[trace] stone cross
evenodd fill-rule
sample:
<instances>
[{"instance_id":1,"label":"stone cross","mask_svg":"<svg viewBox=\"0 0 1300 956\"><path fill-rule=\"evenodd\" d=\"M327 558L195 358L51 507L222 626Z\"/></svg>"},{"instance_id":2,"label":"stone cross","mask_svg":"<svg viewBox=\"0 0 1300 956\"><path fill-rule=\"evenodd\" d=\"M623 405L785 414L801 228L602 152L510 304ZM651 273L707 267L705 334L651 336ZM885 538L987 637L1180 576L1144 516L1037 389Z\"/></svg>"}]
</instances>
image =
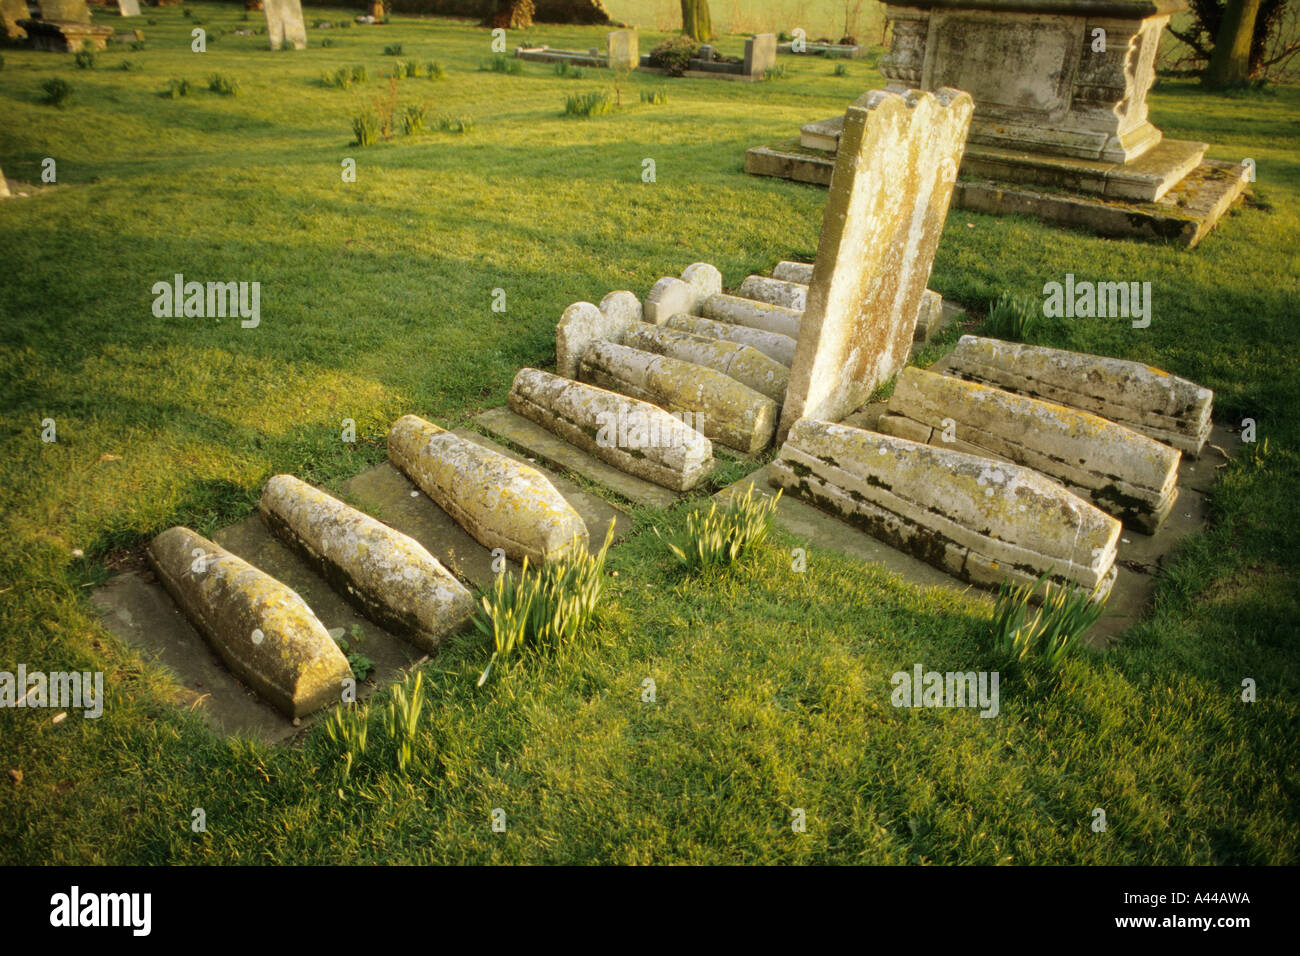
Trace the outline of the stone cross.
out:
<instances>
[{"instance_id":1,"label":"stone cross","mask_svg":"<svg viewBox=\"0 0 1300 956\"><path fill-rule=\"evenodd\" d=\"M823 219L817 254L777 439L781 442L797 420L806 417L836 422L864 404L876 387L897 373L908 359L918 313L948 209L973 110L969 94L946 88L933 92L870 91L848 110Z\"/></svg>"},{"instance_id":2,"label":"stone cross","mask_svg":"<svg viewBox=\"0 0 1300 956\"><path fill-rule=\"evenodd\" d=\"M267 23L267 31L271 49L278 50L287 42L295 50L307 49L307 39L300 0L264 0L264 11Z\"/></svg>"}]
</instances>

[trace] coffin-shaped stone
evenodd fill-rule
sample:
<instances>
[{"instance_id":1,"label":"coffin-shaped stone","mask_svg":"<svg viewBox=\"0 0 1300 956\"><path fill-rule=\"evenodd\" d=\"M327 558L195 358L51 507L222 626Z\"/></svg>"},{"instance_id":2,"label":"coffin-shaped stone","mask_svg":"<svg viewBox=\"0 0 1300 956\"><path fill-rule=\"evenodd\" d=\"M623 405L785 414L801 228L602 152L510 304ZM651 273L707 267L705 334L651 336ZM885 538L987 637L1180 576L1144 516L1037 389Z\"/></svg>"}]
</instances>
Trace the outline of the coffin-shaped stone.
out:
<instances>
[{"instance_id":1,"label":"coffin-shaped stone","mask_svg":"<svg viewBox=\"0 0 1300 956\"><path fill-rule=\"evenodd\" d=\"M580 515L539 471L441 428L412 414L395 421L388 436L388 459L487 549L501 548L512 560L527 558L535 565L565 552L574 542L586 548L589 534Z\"/></svg>"},{"instance_id":2,"label":"coffin-shaped stone","mask_svg":"<svg viewBox=\"0 0 1300 956\"><path fill-rule=\"evenodd\" d=\"M804 283L750 274L742 283L739 290L740 296L792 309L801 312L806 308L808 285Z\"/></svg>"},{"instance_id":3,"label":"coffin-shaped stone","mask_svg":"<svg viewBox=\"0 0 1300 956\"><path fill-rule=\"evenodd\" d=\"M346 599L372 620L391 631L403 635L423 650L434 651L448 635L462 629L476 611L471 592L417 541L289 474L272 477L263 488L259 511L269 528L308 560Z\"/></svg>"},{"instance_id":4,"label":"coffin-shaped stone","mask_svg":"<svg viewBox=\"0 0 1300 956\"><path fill-rule=\"evenodd\" d=\"M242 681L287 716L298 717L340 700L351 671L346 658L307 604L293 589L188 528L177 526L155 537L146 551L149 563L168 593L232 671Z\"/></svg>"},{"instance_id":5,"label":"coffin-shaped stone","mask_svg":"<svg viewBox=\"0 0 1300 956\"><path fill-rule=\"evenodd\" d=\"M1193 457L1199 454L1210 432L1213 391L1159 369L1136 362L974 336L963 336L948 359L950 374L1087 411L1119 423L1165 443Z\"/></svg>"},{"instance_id":6,"label":"coffin-shaped stone","mask_svg":"<svg viewBox=\"0 0 1300 956\"><path fill-rule=\"evenodd\" d=\"M704 366L720 372L778 402L783 400L790 369L748 345L722 340L662 326L640 323L627 328L622 343L631 347Z\"/></svg>"},{"instance_id":7,"label":"coffin-shaped stone","mask_svg":"<svg viewBox=\"0 0 1300 956\"><path fill-rule=\"evenodd\" d=\"M755 454L770 445L779 408L776 402L716 370L609 342L596 342L587 349L580 364L579 378L594 385L654 404L676 414L691 413L693 426L711 440L747 454Z\"/></svg>"},{"instance_id":8,"label":"coffin-shaped stone","mask_svg":"<svg viewBox=\"0 0 1300 956\"><path fill-rule=\"evenodd\" d=\"M811 283L814 269L813 264L796 262L783 260L779 262L772 272L772 278L807 285Z\"/></svg>"},{"instance_id":9,"label":"coffin-shaped stone","mask_svg":"<svg viewBox=\"0 0 1300 956\"><path fill-rule=\"evenodd\" d=\"M684 314L679 314L669 318L665 324L669 328L730 342L747 345L780 363L788 369L793 357L796 341L788 336L751 327Z\"/></svg>"},{"instance_id":10,"label":"coffin-shaped stone","mask_svg":"<svg viewBox=\"0 0 1300 956\"><path fill-rule=\"evenodd\" d=\"M714 294L701 301L695 311L703 317L781 334L797 341L800 333L802 313L797 310L761 302L739 296L723 294Z\"/></svg>"},{"instance_id":11,"label":"coffin-shaped stone","mask_svg":"<svg viewBox=\"0 0 1300 956\"><path fill-rule=\"evenodd\" d=\"M1176 498L1180 452L1145 435L1092 414L969 381L909 367L900 374L886 413L876 426L879 431L958 450L1000 457L1035 469L1058 480L1126 524L1152 534L1167 515Z\"/></svg>"},{"instance_id":12,"label":"coffin-shaped stone","mask_svg":"<svg viewBox=\"0 0 1300 956\"><path fill-rule=\"evenodd\" d=\"M690 490L712 469L714 463L712 445L708 438L658 406L584 383L574 382L537 369L523 368L516 375L508 399L511 410L549 430L571 444L625 472L679 492Z\"/></svg>"},{"instance_id":13,"label":"coffin-shaped stone","mask_svg":"<svg viewBox=\"0 0 1300 956\"><path fill-rule=\"evenodd\" d=\"M791 430L771 471L772 484L805 498L893 546L973 584L993 588L1009 577L1015 583L1028 583L1050 570L1050 580L1107 595L1116 575L1113 565L1121 526L1119 521L1032 469L839 424L801 418Z\"/></svg>"}]
</instances>

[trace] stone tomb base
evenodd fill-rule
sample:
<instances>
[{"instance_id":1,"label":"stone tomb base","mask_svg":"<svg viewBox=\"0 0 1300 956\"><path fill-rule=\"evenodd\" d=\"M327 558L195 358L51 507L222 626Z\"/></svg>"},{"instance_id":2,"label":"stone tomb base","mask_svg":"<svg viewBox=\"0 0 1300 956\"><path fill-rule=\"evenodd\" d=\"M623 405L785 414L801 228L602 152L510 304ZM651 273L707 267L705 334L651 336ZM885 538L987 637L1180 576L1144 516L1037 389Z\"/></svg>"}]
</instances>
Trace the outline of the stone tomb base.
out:
<instances>
[{"instance_id":1,"label":"stone tomb base","mask_svg":"<svg viewBox=\"0 0 1300 956\"><path fill-rule=\"evenodd\" d=\"M1102 618L1086 635L1087 644L1096 648L1110 646L1147 612L1161 564L1183 538L1203 530L1207 522L1207 499L1218 469L1228 462L1222 451L1234 452L1240 445L1239 435L1221 426L1215 426L1200 458L1183 458L1178 473L1179 496L1175 507L1155 535L1145 535L1126 528L1121 531L1115 563L1117 574ZM775 523L793 537L822 549L880 564L918 587L940 586L968 593L972 598L992 603L996 593L973 587L871 536L834 516L787 493L781 496ZM776 490L769 484L770 464L735 482L713 496L722 505L753 484L756 495L773 496ZM874 403L845 418L845 424L871 429L887 403Z\"/></svg>"},{"instance_id":2,"label":"stone tomb base","mask_svg":"<svg viewBox=\"0 0 1300 956\"><path fill-rule=\"evenodd\" d=\"M274 743L299 733L294 724L238 681L198 631L194 629L151 573L140 571L117 575L95 591L92 597L107 628L151 658L169 667L177 677L180 706L199 712L216 733L246 733ZM368 680L358 686L358 697L365 697L379 685L400 678L404 670L424 656L415 644L393 634L357 612L328 582L253 515L210 536L215 542L296 590L328 630L342 629L353 648L376 664ZM390 464L384 462L343 483L340 497L416 540L472 590L492 584L491 554ZM593 550L600 548L611 518L618 538L631 531L630 518L609 503L549 471L541 470L580 515L589 528ZM459 428L455 433L519 460L523 458L471 431ZM365 639L357 645L350 632L358 624ZM332 708L325 708L302 724L328 714Z\"/></svg>"},{"instance_id":3,"label":"stone tomb base","mask_svg":"<svg viewBox=\"0 0 1300 956\"><path fill-rule=\"evenodd\" d=\"M85 49L102 51L106 49L108 39L114 32L111 27L66 21L52 21L24 19L17 22L25 30L34 49L58 52L79 52Z\"/></svg>"},{"instance_id":4,"label":"stone tomb base","mask_svg":"<svg viewBox=\"0 0 1300 956\"><path fill-rule=\"evenodd\" d=\"M1206 144L1166 139L1137 159L1125 164L1023 152L968 143L953 197L954 207L996 215L1027 215L1052 224L1081 228L1109 237L1163 239L1193 248L1245 192L1247 170L1239 164L1203 159ZM842 118L805 125L800 140L752 148L745 155L745 172L829 186Z\"/></svg>"}]
</instances>

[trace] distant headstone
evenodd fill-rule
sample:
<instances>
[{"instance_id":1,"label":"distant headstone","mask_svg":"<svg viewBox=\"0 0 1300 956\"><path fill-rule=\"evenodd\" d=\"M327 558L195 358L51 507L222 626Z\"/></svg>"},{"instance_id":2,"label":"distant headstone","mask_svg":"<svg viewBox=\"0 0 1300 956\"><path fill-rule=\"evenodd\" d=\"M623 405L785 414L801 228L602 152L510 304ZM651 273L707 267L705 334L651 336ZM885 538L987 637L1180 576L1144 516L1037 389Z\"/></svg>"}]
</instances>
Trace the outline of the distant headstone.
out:
<instances>
[{"instance_id":1,"label":"distant headstone","mask_svg":"<svg viewBox=\"0 0 1300 956\"><path fill-rule=\"evenodd\" d=\"M296 50L307 49L307 39L300 0L264 0L264 11L267 23L267 31L271 50L279 50L286 43Z\"/></svg>"},{"instance_id":2,"label":"distant headstone","mask_svg":"<svg viewBox=\"0 0 1300 956\"><path fill-rule=\"evenodd\" d=\"M8 198L11 194L7 184L7 180L4 175L2 170L0 170L0 198Z\"/></svg>"},{"instance_id":3,"label":"distant headstone","mask_svg":"<svg viewBox=\"0 0 1300 956\"><path fill-rule=\"evenodd\" d=\"M743 73L748 76L760 76L776 66L777 48L777 42L775 34L760 34L746 40L744 56Z\"/></svg>"},{"instance_id":4,"label":"distant headstone","mask_svg":"<svg viewBox=\"0 0 1300 956\"><path fill-rule=\"evenodd\" d=\"M84 23L90 23L91 16L85 0L40 0L39 4L42 20L49 21Z\"/></svg>"},{"instance_id":5,"label":"distant headstone","mask_svg":"<svg viewBox=\"0 0 1300 956\"><path fill-rule=\"evenodd\" d=\"M608 35L608 65L612 70L625 69L629 70L637 68L640 61L638 35L635 29L612 31Z\"/></svg>"},{"instance_id":6,"label":"distant headstone","mask_svg":"<svg viewBox=\"0 0 1300 956\"><path fill-rule=\"evenodd\" d=\"M122 17L137 16L141 15L141 13L138 0L117 0L119 12Z\"/></svg>"},{"instance_id":7,"label":"distant headstone","mask_svg":"<svg viewBox=\"0 0 1300 956\"><path fill-rule=\"evenodd\" d=\"M969 94L945 88L932 93L871 91L849 108L823 220L820 240L778 436L780 441L803 416L836 422L864 404L875 388L897 373L909 356L918 312L948 209L973 109Z\"/></svg>"}]
</instances>

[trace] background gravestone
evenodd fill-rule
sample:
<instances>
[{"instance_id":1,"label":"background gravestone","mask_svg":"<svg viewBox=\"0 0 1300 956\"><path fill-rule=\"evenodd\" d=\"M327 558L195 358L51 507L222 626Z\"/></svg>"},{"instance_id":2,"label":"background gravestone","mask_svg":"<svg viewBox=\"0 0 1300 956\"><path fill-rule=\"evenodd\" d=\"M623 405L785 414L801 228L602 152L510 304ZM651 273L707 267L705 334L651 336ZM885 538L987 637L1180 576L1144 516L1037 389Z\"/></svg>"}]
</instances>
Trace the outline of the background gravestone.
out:
<instances>
[{"instance_id":1,"label":"background gravestone","mask_svg":"<svg viewBox=\"0 0 1300 956\"><path fill-rule=\"evenodd\" d=\"M609 68L617 70L624 69L629 70L636 69L640 63L638 33L634 29L611 31L607 39L607 60Z\"/></svg>"},{"instance_id":2,"label":"background gravestone","mask_svg":"<svg viewBox=\"0 0 1300 956\"><path fill-rule=\"evenodd\" d=\"M267 23L267 31L271 49L278 50L287 42L294 50L306 50L307 43L305 27L300 0L265 0L264 11Z\"/></svg>"},{"instance_id":3,"label":"background gravestone","mask_svg":"<svg viewBox=\"0 0 1300 956\"><path fill-rule=\"evenodd\" d=\"M90 23L91 19L90 12L84 0L40 0L39 4L42 19L46 21L52 21L82 23Z\"/></svg>"},{"instance_id":4,"label":"background gravestone","mask_svg":"<svg viewBox=\"0 0 1300 956\"><path fill-rule=\"evenodd\" d=\"M117 0L118 4L119 14L124 17L133 16L137 16L141 15L138 0Z\"/></svg>"},{"instance_id":5,"label":"background gravestone","mask_svg":"<svg viewBox=\"0 0 1300 956\"><path fill-rule=\"evenodd\" d=\"M777 40L774 34L759 34L747 40L745 46L743 66L743 73L748 76L757 76L762 75L776 66L777 48Z\"/></svg>"},{"instance_id":6,"label":"background gravestone","mask_svg":"<svg viewBox=\"0 0 1300 956\"><path fill-rule=\"evenodd\" d=\"M947 213L973 110L969 94L946 88L934 93L871 91L848 109L829 194L777 441L781 441L800 417L838 421L865 403L875 388L895 374L908 359L918 312Z\"/></svg>"}]
</instances>

